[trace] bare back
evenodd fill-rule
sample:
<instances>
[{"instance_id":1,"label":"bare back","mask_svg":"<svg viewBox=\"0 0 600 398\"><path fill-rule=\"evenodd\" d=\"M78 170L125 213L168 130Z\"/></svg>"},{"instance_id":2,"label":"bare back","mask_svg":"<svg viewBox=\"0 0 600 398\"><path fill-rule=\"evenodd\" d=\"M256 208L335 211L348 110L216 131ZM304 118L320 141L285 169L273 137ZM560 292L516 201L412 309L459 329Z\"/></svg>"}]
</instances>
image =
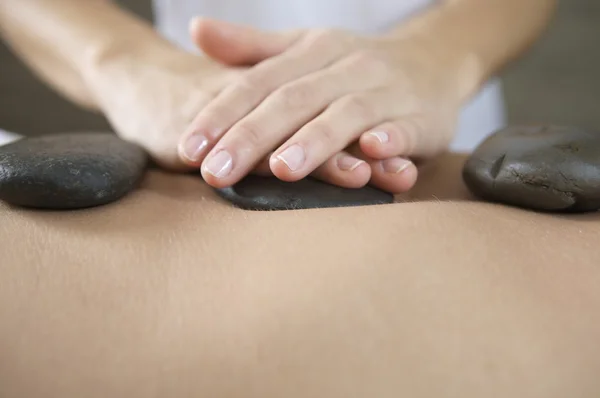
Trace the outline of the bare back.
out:
<instances>
[{"instance_id":1,"label":"bare back","mask_svg":"<svg viewBox=\"0 0 600 398\"><path fill-rule=\"evenodd\" d=\"M4 241L0 265L0 394L4 397L285 397L545 397L597 397L600 393L600 345L596 342L600 331L600 231L598 214L568 217L533 213L471 200L458 178L463 157L449 156L423 170L421 185L400 203L385 206L281 212L249 212L231 208L195 177L152 172L138 191L118 203L101 208L67 213L39 212L0 207L0 242Z\"/></svg>"}]
</instances>

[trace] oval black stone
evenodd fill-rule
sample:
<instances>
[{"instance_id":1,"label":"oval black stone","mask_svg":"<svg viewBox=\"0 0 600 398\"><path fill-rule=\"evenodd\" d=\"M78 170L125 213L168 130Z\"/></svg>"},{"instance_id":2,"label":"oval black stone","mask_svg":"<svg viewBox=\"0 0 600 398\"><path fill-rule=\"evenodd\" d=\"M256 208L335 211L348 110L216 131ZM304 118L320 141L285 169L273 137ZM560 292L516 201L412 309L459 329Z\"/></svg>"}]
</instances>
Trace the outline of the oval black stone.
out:
<instances>
[{"instance_id":1,"label":"oval black stone","mask_svg":"<svg viewBox=\"0 0 600 398\"><path fill-rule=\"evenodd\" d=\"M328 184L308 177L295 182L285 182L273 177L266 177L249 175L232 187L216 190L219 195L238 207L249 210L286 210L373 205L392 203L394 199L393 195L369 186L357 189L344 188Z\"/></svg>"},{"instance_id":2,"label":"oval black stone","mask_svg":"<svg viewBox=\"0 0 600 398\"><path fill-rule=\"evenodd\" d=\"M64 134L25 139L0 147L0 200L19 206L47 209L77 209L103 205L114 201L124 196L135 187L143 175L147 162L147 155L142 149L111 134L105 133L94 133L90 134Z\"/></svg>"},{"instance_id":3,"label":"oval black stone","mask_svg":"<svg viewBox=\"0 0 600 398\"><path fill-rule=\"evenodd\" d=\"M600 133L574 127L552 126L515 126L498 131L483 142L468 159L463 169L463 179L472 193L483 199L535 210L555 212L579 212L594 211L600 209Z\"/></svg>"}]
</instances>

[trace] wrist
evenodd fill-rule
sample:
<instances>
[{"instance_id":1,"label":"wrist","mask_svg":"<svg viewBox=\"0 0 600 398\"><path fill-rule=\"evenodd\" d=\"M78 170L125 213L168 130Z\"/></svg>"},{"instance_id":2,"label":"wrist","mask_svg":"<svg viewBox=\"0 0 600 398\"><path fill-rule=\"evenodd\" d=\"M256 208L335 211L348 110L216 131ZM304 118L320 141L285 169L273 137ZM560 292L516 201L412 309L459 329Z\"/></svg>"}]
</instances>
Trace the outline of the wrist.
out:
<instances>
[{"instance_id":1,"label":"wrist","mask_svg":"<svg viewBox=\"0 0 600 398\"><path fill-rule=\"evenodd\" d=\"M182 78L200 73L212 71L215 67L214 63L203 57L186 52L165 41L159 39L136 44L121 41L112 45L103 45L89 49L83 58L84 62L80 66L81 74L86 84L93 92L95 88L102 87L103 91L112 87L118 91L129 89L137 91L141 88L158 83L155 76L178 76Z\"/></svg>"},{"instance_id":2,"label":"wrist","mask_svg":"<svg viewBox=\"0 0 600 398\"><path fill-rule=\"evenodd\" d=\"M441 39L439 32L424 32L413 39L419 44L435 64L435 70L439 77L448 83L449 87L453 90L458 102L462 104L466 103L480 88L486 78L485 69L481 59L475 52L465 48L460 48L445 40Z\"/></svg>"},{"instance_id":3,"label":"wrist","mask_svg":"<svg viewBox=\"0 0 600 398\"><path fill-rule=\"evenodd\" d=\"M404 65L408 67L409 73L413 73L443 92L445 98L460 105L465 103L479 90L482 74L480 64L475 54L463 53L443 44L444 42L424 32L416 33L395 32L391 35L386 35L384 39L391 50L395 59L399 59Z\"/></svg>"},{"instance_id":4,"label":"wrist","mask_svg":"<svg viewBox=\"0 0 600 398\"><path fill-rule=\"evenodd\" d=\"M484 59L475 49L468 45L468 41L457 39L456 32L445 22L447 10L440 6L429 11L390 31L386 36L398 41L410 43L417 53L427 58L429 62L434 64L434 74L451 84L456 94L457 100L461 103L465 103L476 93L489 77L489 70Z\"/></svg>"}]
</instances>

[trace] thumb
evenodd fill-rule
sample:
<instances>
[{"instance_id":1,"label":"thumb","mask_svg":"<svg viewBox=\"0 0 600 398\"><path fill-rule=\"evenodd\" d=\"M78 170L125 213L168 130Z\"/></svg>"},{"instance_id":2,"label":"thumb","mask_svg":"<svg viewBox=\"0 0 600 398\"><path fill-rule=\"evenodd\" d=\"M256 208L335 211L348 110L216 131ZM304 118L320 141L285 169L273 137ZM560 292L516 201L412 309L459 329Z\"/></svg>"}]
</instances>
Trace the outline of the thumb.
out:
<instances>
[{"instance_id":1,"label":"thumb","mask_svg":"<svg viewBox=\"0 0 600 398\"><path fill-rule=\"evenodd\" d=\"M300 31L276 33L262 31L251 27L222 21L205 19L200 17L196 17L190 21L190 34L195 44L207 55L217 61L231 66L248 65L253 65L281 53L291 46L300 35Z\"/></svg>"}]
</instances>

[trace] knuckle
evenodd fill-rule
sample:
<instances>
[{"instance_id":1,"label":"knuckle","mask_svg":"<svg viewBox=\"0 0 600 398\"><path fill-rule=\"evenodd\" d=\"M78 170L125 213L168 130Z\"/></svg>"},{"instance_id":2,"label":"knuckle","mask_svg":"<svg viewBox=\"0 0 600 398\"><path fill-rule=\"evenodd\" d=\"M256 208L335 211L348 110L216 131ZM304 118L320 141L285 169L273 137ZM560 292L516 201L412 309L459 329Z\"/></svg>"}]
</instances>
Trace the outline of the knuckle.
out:
<instances>
[{"instance_id":1,"label":"knuckle","mask_svg":"<svg viewBox=\"0 0 600 398\"><path fill-rule=\"evenodd\" d=\"M362 49L354 52L348 57L347 62L350 67L357 70L359 73L372 76L381 76L386 77L390 75L390 69L389 64L382 55L375 51Z\"/></svg>"},{"instance_id":2,"label":"knuckle","mask_svg":"<svg viewBox=\"0 0 600 398\"><path fill-rule=\"evenodd\" d=\"M244 147L253 148L257 148L261 147L263 139L260 129L257 125L251 123L245 122L247 123L242 123L237 127L236 127L238 140L241 141Z\"/></svg>"},{"instance_id":3,"label":"knuckle","mask_svg":"<svg viewBox=\"0 0 600 398\"><path fill-rule=\"evenodd\" d=\"M209 125L219 125L228 120L231 112L227 107L219 103L220 104L211 104L201 111L201 113L197 116L195 118L192 123L196 126L205 128Z\"/></svg>"},{"instance_id":4,"label":"knuckle","mask_svg":"<svg viewBox=\"0 0 600 398\"><path fill-rule=\"evenodd\" d=\"M428 107L426 103L422 100L421 96L417 95L411 86L407 84L404 89L404 93L399 106L407 113L418 115L428 113ZM400 92L403 88L393 88Z\"/></svg>"},{"instance_id":5,"label":"knuckle","mask_svg":"<svg viewBox=\"0 0 600 398\"><path fill-rule=\"evenodd\" d=\"M219 104L213 106L209 109L206 110L205 120L210 121L214 124L218 124L227 120L231 113L230 109L224 105Z\"/></svg>"},{"instance_id":6,"label":"knuckle","mask_svg":"<svg viewBox=\"0 0 600 398\"><path fill-rule=\"evenodd\" d=\"M311 46L328 48L337 44L335 39L339 36L334 30L328 29L315 29L306 37L307 44L311 45Z\"/></svg>"},{"instance_id":7,"label":"knuckle","mask_svg":"<svg viewBox=\"0 0 600 398\"><path fill-rule=\"evenodd\" d=\"M401 136L407 151L411 153L417 150L419 143L427 139L428 137L431 138L431 134L426 134L426 121L421 117L414 116L402 119L398 121L394 124L394 133Z\"/></svg>"},{"instance_id":8,"label":"knuckle","mask_svg":"<svg viewBox=\"0 0 600 398\"><path fill-rule=\"evenodd\" d=\"M275 101L286 109L296 109L304 107L310 102L311 91L307 84L301 83L297 83L295 84L289 84L282 87L277 91L274 97Z\"/></svg>"},{"instance_id":9,"label":"knuckle","mask_svg":"<svg viewBox=\"0 0 600 398\"><path fill-rule=\"evenodd\" d=\"M350 62L354 64L359 65L369 64L372 60L374 57L374 52L366 49L361 49L355 51L348 56Z\"/></svg>"},{"instance_id":10,"label":"knuckle","mask_svg":"<svg viewBox=\"0 0 600 398\"><path fill-rule=\"evenodd\" d=\"M265 91L268 83L264 77L258 74L254 73L246 73L239 77L234 86L234 90L238 92L255 94L256 93L260 93Z\"/></svg>"},{"instance_id":11,"label":"knuckle","mask_svg":"<svg viewBox=\"0 0 600 398\"><path fill-rule=\"evenodd\" d=\"M352 95L349 95L339 100L339 106L343 114L352 115L355 117L365 121L369 121L377 119L377 113L375 108L371 101L364 95L356 94Z\"/></svg>"},{"instance_id":12,"label":"knuckle","mask_svg":"<svg viewBox=\"0 0 600 398\"><path fill-rule=\"evenodd\" d=\"M418 127L413 120L409 119L410 120L404 119L397 122L393 125L392 132L398 137L399 137L404 146L403 150L407 151L408 153L412 153L416 148L419 132Z\"/></svg>"},{"instance_id":13,"label":"knuckle","mask_svg":"<svg viewBox=\"0 0 600 398\"><path fill-rule=\"evenodd\" d=\"M313 129L316 133L316 135L323 145L324 147L328 148L335 147L340 139L339 135L335 133L333 127L328 123L323 122L319 122L312 126Z\"/></svg>"}]
</instances>

